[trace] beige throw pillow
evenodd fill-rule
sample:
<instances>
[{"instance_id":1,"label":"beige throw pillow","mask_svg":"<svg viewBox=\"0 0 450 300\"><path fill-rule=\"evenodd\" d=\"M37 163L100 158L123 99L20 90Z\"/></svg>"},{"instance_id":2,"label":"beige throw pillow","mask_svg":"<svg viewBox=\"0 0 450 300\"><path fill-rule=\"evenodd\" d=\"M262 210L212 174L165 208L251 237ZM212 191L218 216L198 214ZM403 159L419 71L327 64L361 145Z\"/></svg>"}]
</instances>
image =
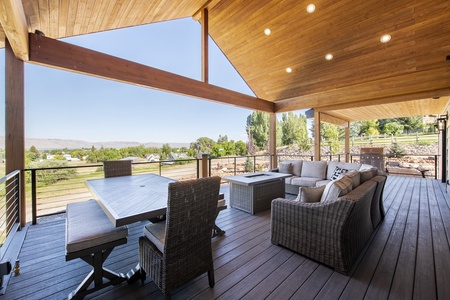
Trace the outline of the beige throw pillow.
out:
<instances>
[{"instance_id":1,"label":"beige throw pillow","mask_svg":"<svg viewBox=\"0 0 450 300\"><path fill-rule=\"evenodd\" d=\"M319 202L325 189L325 184L324 186L318 187L302 187L299 189L299 193L296 200L301 202L310 203Z\"/></svg>"},{"instance_id":2,"label":"beige throw pillow","mask_svg":"<svg viewBox=\"0 0 450 300\"><path fill-rule=\"evenodd\" d=\"M352 183L352 189L354 189L360 185L360 172L355 170L353 170L346 172L344 175L349 178L351 179Z\"/></svg>"},{"instance_id":3,"label":"beige throw pillow","mask_svg":"<svg viewBox=\"0 0 450 300\"><path fill-rule=\"evenodd\" d=\"M339 197L344 195L347 194L349 187L351 192L352 184L352 182L349 177L343 176L339 179L334 181L329 182L325 187L325 189L322 195L320 202L324 202L335 200Z\"/></svg>"}]
</instances>

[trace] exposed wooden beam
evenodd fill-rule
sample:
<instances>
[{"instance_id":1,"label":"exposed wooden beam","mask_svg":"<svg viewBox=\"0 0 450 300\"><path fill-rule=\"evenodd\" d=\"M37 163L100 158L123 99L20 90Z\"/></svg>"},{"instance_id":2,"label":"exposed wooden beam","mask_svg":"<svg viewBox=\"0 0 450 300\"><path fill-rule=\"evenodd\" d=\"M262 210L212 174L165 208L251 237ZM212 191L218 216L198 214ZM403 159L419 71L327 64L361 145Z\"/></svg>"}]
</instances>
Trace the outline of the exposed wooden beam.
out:
<instances>
[{"instance_id":1,"label":"exposed wooden beam","mask_svg":"<svg viewBox=\"0 0 450 300\"><path fill-rule=\"evenodd\" d=\"M329 105L317 107L320 111L328 111L361 107L375 105L379 105L393 103L403 102L408 101L419 100L429 98L441 97L450 96L450 87L447 88L436 90L420 92L421 93L407 94L401 95L384 98L370 100L368 101L363 101L341 104Z\"/></svg>"},{"instance_id":2,"label":"exposed wooden beam","mask_svg":"<svg viewBox=\"0 0 450 300\"><path fill-rule=\"evenodd\" d=\"M12 0L0 0L0 22L7 38L16 57L24 61L28 61L29 56L28 49L28 28L22 4L22 1Z\"/></svg>"},{"instance_id":3,"label":"exposed wooden beam","mask_svg":"<svg viewBox=\"0 0 450 300\"><path fill-rule=\"evenodd\" d=\"M346 128L349 121L326 113L324 113L317 109L310 109L305 112L305 114L308 119L312 119L316 118L315 111L317 111L321 112L321 121L324 122L340 126Z\"/></svg>"},{"instance_id":4,"label":"exposed wooden beam","mask_svg":"<svg viewBox=\"0 0 450 300\"><path fill-rule=\"evenodd\" d=\"M206 9L210 10L220 2L222 0L208 0L197 12L196 11L192 17L195 20L199 21L202 17L203 10Z\"/></svg>"},{"instance_id":5,"label":"exposed wooden beam","mask_svg":"<svg viewBox=\"0 0 450 300\"><path fill-rule=\"evenodd\" d=\"M302 109L311 108L321 109L321 111L324 111L366 106L392 103L429 98L446 96L450 96L450 87L444 87L446 88L407 93L399 95L395 95L369 99L359 100L349 100L344 102L339 100L332 102L327 100L332 99L336 99L341 93L334 90L323 92L319 94L313 94L275 101L275 112L277 113ZM355 91L354 95L361 97L365 95ZM445 73L443 76L447 76Z\"/></svg>"},{"instance_id":6,"label":"exposed wooden beam","mask_svg":"<svg viewBox=\"0 0 450 300\"><path fill-rule=\"evenodd\" d=\"M84 74L155 89L231 105L249 109L267 112L273 112L274 106L272 102L240 93L182 76L147 66L109 55L74 45L30 33L30 62L35 63Z\"/></svg>"},{"instance_id":7,"label":"exposed wooden beam","mask_svg":"<svg viewBox=\"0 0 450 300\"><path fill-rule=\"evenodd\" d=\"M331 115L326 113L321 112L320 118L321 116L321 121L327 123L336 125L340 126L344 128L348 126L348 124L349 120L345 120ZM318 110L319 112L321 111L319 110Z\"/></svg>"},{"instance_id":8,"label":"exposed wooden beam","mask_svg":"<svg viewBox=\"0 0 450 300\"><path fill-rule=\"evenodd\" d=\"M201 33L202 49L202 81L207 83L208 81L209 83L209 45L208 40L209 34L208 23L209 25L208 16L208 10L206 7L203 11L202 15L202 19L201 23L202 27Z\"/></svg>"}]
</instances>

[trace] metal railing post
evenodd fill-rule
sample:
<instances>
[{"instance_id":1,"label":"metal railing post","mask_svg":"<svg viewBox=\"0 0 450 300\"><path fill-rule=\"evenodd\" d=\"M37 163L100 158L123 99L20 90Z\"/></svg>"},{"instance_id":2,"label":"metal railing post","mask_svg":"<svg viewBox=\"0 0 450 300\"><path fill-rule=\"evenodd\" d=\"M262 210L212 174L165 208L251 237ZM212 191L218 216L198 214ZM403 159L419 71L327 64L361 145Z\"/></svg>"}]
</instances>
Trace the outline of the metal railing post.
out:
<instances>
[{"instance_id":1,"label":"metal railing post","mask_svg":"<svg viewBox=\"0 0 450 300\"><path fill-rule=\"evenodd\" d=\"M234 158L234 175L238 174L237 173L236 171L237 169L237 161L235 156Z\"/></svg>"},{"instance_id":2,"label":"metal railing post","mask_svg":"<svg viewBox=\"0 0 450 300\"><path fill-rule=\"evenodd\" d=\"M36 184L36 170L32 169L31 172L31 185L32 203L32 224L35 225L37 224L37 203Z\"/></svg>"}]
</instances>

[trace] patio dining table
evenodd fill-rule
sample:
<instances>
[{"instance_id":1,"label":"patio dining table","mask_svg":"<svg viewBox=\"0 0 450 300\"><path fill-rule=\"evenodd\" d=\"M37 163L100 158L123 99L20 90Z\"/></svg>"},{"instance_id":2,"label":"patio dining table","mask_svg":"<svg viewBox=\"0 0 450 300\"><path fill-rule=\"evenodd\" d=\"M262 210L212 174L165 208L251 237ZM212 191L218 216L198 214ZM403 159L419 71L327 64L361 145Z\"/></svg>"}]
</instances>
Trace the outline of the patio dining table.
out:
<instances>
[{"instance_id":1,"label":"patio dining table","mask_svg":"<svg viewBox=\"0 0 450 300\"><path fill-rule=\"evenodd\" d=\"M154 174L135 175L114 177L90 180L85 181L87 186L103 210L116 228L125 225L158 217L166 214L168 195L168 185L176 180ZM139 264L126 274L126 280L130 283L134 282L140 278Z\"/></svg>"},{"instance_id":2,"label":"patio dining table","mask_svg":"<svg viewBox=\"0 0 450 300\"><path fill-rule=\"evenodd\" d=\"M142 174L140 175L135 175L114 177L90 180L86 180L86 185L94 196L105 213L114 225L116 227L150 219L166 214L168 194L168 185L172 182L176 182L176 180L154 174Z\"/></svg>"}]
</instances>

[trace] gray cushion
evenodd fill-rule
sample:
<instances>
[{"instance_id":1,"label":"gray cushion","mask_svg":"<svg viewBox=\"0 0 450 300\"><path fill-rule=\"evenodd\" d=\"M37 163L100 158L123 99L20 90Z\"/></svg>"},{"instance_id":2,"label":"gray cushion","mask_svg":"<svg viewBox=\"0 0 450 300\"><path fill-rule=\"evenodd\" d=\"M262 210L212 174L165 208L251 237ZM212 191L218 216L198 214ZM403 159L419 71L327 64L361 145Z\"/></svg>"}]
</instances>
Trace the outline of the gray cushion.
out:
<instances>
[{"instance_id":1,"label":"gray cushion","mask_svg":"<svg viewBox=\"0 0 450 300\"><path fill-rule=\"evenodd\" d=\"M298 176L302 175L301 174L302 167L303 161L301 160L287 160L283 162L287 162L291 163L292 168L291 170L293 175Z\"/></svg>"},{"instance_id":2,"label":"gray cushion","mask_svg":"<svg viewBox=\"0 0 450 300\"><path fill-rule=\"evenodd\" d=\"M90 201L79 202L67 204L66 213L66 253L70 253L82 250L128 237L128 226L115 227L95 200L88 200Z\"/></svg>"},{"instance_id":3,"label":"gray cushion","mask_svg":"<svg viewBox=\"0 0 450 300\"><path fill-rule=\"evenodd\" d=\"M288 177L286 178L285 179L285 184L291 184L292 183L292 179L294 178L298 178L296 177Z\"/></svg>"},{"instance_id":4,"label":"gray cushion","mask_svg":"<svg viewBox=\"0 0 450 300\"><path fill-rule=\"evenodd\" d=\"M165 229L166 225L165 222L160 222L158 223L151 223L146 225L143 230L144 235L156 246L158 250L162 253L164 252L165 236Z\"/></svg>"},{"instance_id":5,"label":"gray cushion","mask_svg":"<svg viewBox=\"0 0 450 300\"><path fill-rule=\"evenodd\" d=\"M279 166L279 173L293 174L292 173L292 164L288 162L281 162Z\"/></svg>"},{"instance_id":6,"label":"gray cushion","mask_svg":"<svg viewBox=\"0 0 450 300\"><path fill-rule=\"evenodd\" d=\"M292 185L303 186L315 187L317 182L321 181L323 179L319 178L303 177L293 177L291 181L291 183Z\"/></svg>"},{"instance_id":7,"label":"gray cushion","mask_svg":"<svg viewBox=\"0 0 450 300\"><path fill-rule=\"evenodd\" d=\"M326 161L304 161L302 167L301 177L310 177L322 179L326 179L327 163Z\"/></svg>"},{"instance_id":8,"label":"gray cushion","mask_svg":"<svg viewBox=\"0 0 450 300\"><path fill-rule=\"evenodd\" d=\"M319 187L324 186L330 182L332 180L326 179L325 180L321 180L316 182L316 187Z\"/></svg>"},{"instance_id":9,"label":"gray cushion","mask_svg":"<svg viewBox=\"0 0 450 300\"><path fill-rule=\"evenodd\" d=\"M322 187L301 187L299 191L299 193L296 199L298 201L307 203L311 203L318 202L320 201L325 188L325 186L320 186Z\"/></svg>"}]
</instances>

